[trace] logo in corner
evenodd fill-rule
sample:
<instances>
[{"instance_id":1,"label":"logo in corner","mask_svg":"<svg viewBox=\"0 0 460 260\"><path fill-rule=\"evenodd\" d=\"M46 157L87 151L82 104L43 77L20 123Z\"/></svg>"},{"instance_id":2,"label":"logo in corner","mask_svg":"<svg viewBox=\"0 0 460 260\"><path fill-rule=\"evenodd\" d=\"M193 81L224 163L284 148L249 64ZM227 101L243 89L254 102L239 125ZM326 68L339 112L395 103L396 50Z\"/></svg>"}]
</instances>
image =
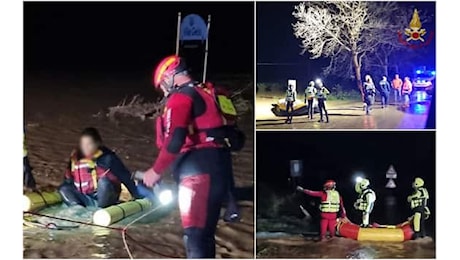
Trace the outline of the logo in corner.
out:
<instances>
[{"instance_id":1,"label":"logo in corner","mask_svg":"<svg viewBox=\"0 0 460 260\"><path fill-rule=\"evenodd\" d=\"M404 33L398 32L398 38L400 43L410 48L415 49L423 47L429 45L434 36L434 32L431 32L428 36L428 38L424 38L427 36L427 31L422 25L419 15L418 10L415 8L411 20L409 24L409 28L405 28Z\"/></svg>"}]
</instances>

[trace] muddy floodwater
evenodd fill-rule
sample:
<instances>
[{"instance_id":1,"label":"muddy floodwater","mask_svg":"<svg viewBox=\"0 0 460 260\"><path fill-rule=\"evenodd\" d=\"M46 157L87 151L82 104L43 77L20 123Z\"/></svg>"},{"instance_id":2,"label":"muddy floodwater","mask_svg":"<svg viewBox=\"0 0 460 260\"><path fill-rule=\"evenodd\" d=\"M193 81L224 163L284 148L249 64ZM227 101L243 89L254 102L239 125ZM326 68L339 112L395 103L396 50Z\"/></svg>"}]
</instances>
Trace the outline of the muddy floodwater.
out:
<instances>
[{"instance_id":1,"label":"muddy floodwater","mask_svg":"<svg viewBox=\"0 0 460 260\"><path fill-rule=\"evenodd\" d=\"M294 117L291 124L285 124L285 118L281 117L277 117L271 112L272 104L276 103L278 99L258 96L256 99L256 127L259 129L424 129L425 127L430 107L430 100L425 100L422 102L415 102L407 109L402 109L394 104L385 109L381 108L380 101L377 101L370 115L366 116L364 111L362 102L355 101L337 100L326 101L329 115L329 123L321 123L317 122L320 117L319 113L316 113L313 120L308 120L306 116L300 116Z\"/></svg>"},{"instance_id":2,"label":"muddy floodwater","mask_svg":"<svg viewBox=\"0 0 460 260\"><path fill-rule=\"evenodd\" d=\"M106 145L115 151L131 171L148 169L159 151L155 147L154 122L149 119L143 120L139 118L117 117L113 120L106 118L107 108L116 105L125 98L138 94L150 101L157 100L146 73L146 78L99 78L90 80L81 76L58 77L54 75L47 78L25 75L25 121L27 132L27 142L31 164L40 190L55 190L62 181L66 163L72 149L77 144L79 132L85 127L92 126L99 129ZM24 242L24 258L128 258L120 231L81 225L69 230L51 230L38 227L23 227ZM178 207L174 205L165 210L158 216L153 216L130 227L128 233L130 237L127 241L133 256L137 258L185 257ZM253 197L243 196L239 202L242 213L241 223L227 223L219 221L216 239L218 258L253 258L254 244ZM247 136L247 146L241 151L234 154L234 169L236 186L252 195L253 187L253 119L251 113L241 119L240 125ZM48 213L57 214L74 219L79 218L84 221L91 221L91 209L77 213L67 209ZM226 83L240 89L238 80ZM164 182L175 185L171 178L167 176ZM122 199L129 199L129 194L122 194ZM127 222L122 222L117 226L122 226Z\"/></svg>"},{"instance_id":3,"label":"muddy floodwater","mask_svg":"<svg viewBox=\"0 0 460 260\"><path fill-rule=\"evenodd\" d=\"M435 245L432 239L428 237L421 240L413 241L409 241L401 243L377 242L363 242L342 238L335 238L327 242L319 242L299 236L288 236L280 238L257 239L257 258L335 258L365 259L384 258L435 258Z\"/></svg>"}]
</instances>

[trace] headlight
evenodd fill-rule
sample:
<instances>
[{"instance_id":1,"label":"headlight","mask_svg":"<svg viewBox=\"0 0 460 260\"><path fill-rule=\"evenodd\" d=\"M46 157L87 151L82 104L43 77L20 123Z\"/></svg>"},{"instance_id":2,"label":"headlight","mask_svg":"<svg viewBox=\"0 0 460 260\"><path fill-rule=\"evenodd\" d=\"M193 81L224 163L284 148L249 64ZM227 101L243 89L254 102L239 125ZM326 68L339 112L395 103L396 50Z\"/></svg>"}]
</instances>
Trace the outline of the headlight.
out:
<instances>
[{"instance_id":1,"label":"headlight","mask_svg":"<svg viewBox=\"0 0 460 260\"><path fill-rule=\"evenodd\" d=\"M167 189L162 191L161 191L158 197L161 204L164 205L170 204L173 200L173 195L171 190Z\"/></svg>"}]
</instances>

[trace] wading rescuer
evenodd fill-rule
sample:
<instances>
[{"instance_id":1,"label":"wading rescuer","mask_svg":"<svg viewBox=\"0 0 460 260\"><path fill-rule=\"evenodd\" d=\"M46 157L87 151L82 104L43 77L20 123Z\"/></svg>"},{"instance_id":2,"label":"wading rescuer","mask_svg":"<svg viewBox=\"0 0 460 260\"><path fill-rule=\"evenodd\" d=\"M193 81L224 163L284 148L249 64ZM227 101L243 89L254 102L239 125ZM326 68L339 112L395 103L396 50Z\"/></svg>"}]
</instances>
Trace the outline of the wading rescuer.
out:
<instances>
[{"instance_id":1,"label":"wading rescuer","mask_svg":"<svg viewBox=\"0 0 460 260\"><path fill-rule=\"evenodd\" d=\"M292 122L292 114L294 110L294 104L296 100L296 94L291 85L288 85L288 87L286 93L285 101L286 105L287 118L285 122L286 123L291 124Z\"/></svg>"},{"instance_id":2,"label":"wading rescuer","mask_svg":"<svg viewBox=\"0 0 460 260\"><path fill-rule=\"evenodd\" d=\"M228 97L216 94L216 89L210 84L199 84L192 79L182 58L175 56L165 57L157 66L153 75L153 85L163 91L166 98L166 102L163 114L157 120L157 143L160 148L159 154L152 167L145 172L143 181L145 185L151 187L160 180L163 174L170 168L179 185L178 192L178 201L184 233L184 240L187 258L215 258L215 234L222 204L228 195L232 174L232 160L230 150L239 151L244 145L244 135L235 126L228 123L227 116L236 117L236 111L231 101Z\"/></svg>"},{"instance_id":3,"label":"wading rescuer","mask_svg":"<svg viewBox=\"0 0 460 260\"><path fill-rule=\"evenodd\" d=\"M414 214L413 217L413 226L414 234L413 239L423 238L426 234L425 227L425 220L430 216L430 211L428 207L427 208L427 203L429 198L429 194L427 190L424 186L424 180L418 177L413 180L412 186L414 190L413 192L407 199Z\"/></svg>"},{"instance_id":4,"label":"wading rescuer","mask_svg":"<svg viewBox=\"0 0 460 260\"><path fill-rule=\"evenodd\" d=\"M309 119L313 119L314 111L313 103L317 92L317 90L315 87L315 83L314 81L310 81L309 84L305 90L305 103L307 104L308 108L308 117Z\"/></svg>"},{"instance_id":5,"label":"wading rescuer","mask_svg":"<svg viewBox=\"0 0 460 260\"><path fill-rule=\"evenodd\" d=\"M297 190L303 192L308 195L321 198L320 210L321 212L320 230L320 234L321 240L325 240L327 231L328 231L331 238L335 236L338 213L340 212L342 218L346 218L346 212L344 207L342 198L339 193L336 189L336 182L332 180L329 180L324 183L323 187L323 191L313 191L297 186Z\"/></svg>"},{"instance_id":6,"label":"wading rescuer","mask_svg":"<svg viewBox=\"0 0 460 260\"><path fill-rule=\"evenodd\" d=\"M367 179L362 179L355 184L355 190L359 195L358 199L357 200L354 204L355 209L361 211L362 213L362 220L361 227L369 227L369 218L374 206L374 201L375 203L376 197L375 192L369 187L371 182Z\"/></svg>"},{"instance_id":7,"label":"wading rescuer","mask_svg":"<svg viewBox=\"0 0 460 260\"><path fill-rule=\"evenodd\" d=\"M321 80L318 83L318 88L316 96L318 101L318 105L320 112L320 120L317 122L323 122L329 123L329 119L328 114L326 107L326 103L327 97L330 93L330 91L326 88ZM323 113L324 115L326 120L324 122L323 118Z\"/></svg>"},{"instance_id":8,"label":"wading rescuer","mask_svg":"<svg viewBox=\"0 0 460 260\"><path fill-rule=\"evenodd\" d=\"M58 190L64 201L67 205L95 206L104 208L118 203L121 190L121 183L123 183L131 194L133 198L141 198L142 196L138 194L137 188L131 177L130 173L115 153L102 145L102 139L96 128L86 128L81 132L79 148L72 152L68 168L65 174L65 180Z\"/></svg>"}]
</instances>

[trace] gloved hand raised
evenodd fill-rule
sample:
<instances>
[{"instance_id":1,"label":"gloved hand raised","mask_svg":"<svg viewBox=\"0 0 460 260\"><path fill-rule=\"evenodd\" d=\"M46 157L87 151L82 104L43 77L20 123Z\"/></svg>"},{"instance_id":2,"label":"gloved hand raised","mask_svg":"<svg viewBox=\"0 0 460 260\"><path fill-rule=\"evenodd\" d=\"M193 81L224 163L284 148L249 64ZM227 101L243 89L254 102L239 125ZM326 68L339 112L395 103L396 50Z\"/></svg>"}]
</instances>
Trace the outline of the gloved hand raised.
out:
<instances>
[{"instance_id":1,"label":"gloved hand raised","mask_svg":"<svg viewBox=\"0 0 460 260\"><path fill-rule=\"evenodd\" d=\"M303 192L304 190L304 188L300 186L298 186L297 185L296 190L299 191Z\"/></svg>"}]
</instances>

